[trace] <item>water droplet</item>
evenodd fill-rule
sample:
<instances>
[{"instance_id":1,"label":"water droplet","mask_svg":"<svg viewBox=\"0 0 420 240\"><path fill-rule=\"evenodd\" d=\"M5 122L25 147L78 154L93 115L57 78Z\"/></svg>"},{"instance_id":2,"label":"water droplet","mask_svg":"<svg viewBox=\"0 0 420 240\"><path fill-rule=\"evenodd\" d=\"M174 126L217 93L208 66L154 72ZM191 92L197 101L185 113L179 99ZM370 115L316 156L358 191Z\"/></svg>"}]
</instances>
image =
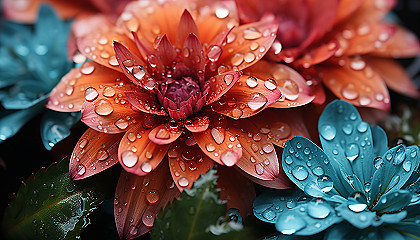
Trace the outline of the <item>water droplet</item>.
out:
<instances>
[{"instance_id":1,"label":"water droplet","mask_svg":"<svg viewBox=\"0 0 420 240\"><path fill-rule=\"evenodd\" d=\"M296 207L297 203L293 200L290 200L286 202L286 206L287 208L292 209L292 208Z\"/></svg>"},{"instance_id":2,"label":"water droplet","mask_svg":"<svg viewBox=\"0 0 420 240\"><path fill-rule=\"evenodd\" d=\"M402 163L406 158L406 154L405 147L403 145L399 145L398 149L395 152L395 156L393 162L394 165L398 165Z\"/></svg>"},{"instance_id":3,"label":"water droplet","mask_svg":"<svg viewBox=\"0 0 420 240\"><path fill-rule=\"evenodd\" d=\"M261 31L260 33L257 29L253 28L248 28L243 31L243 35L244 39L250 40L254 40L260 38L262 36Z\"/></svg>"},{"instance_id":4,"label":"water droplet","mask_svg":"<svg viewBox=\"0 0 420 240\"><path fill-rule=\"evenodd\" d=\"M264 144L262 147L262 150L266 153L268 154L274 151L274 148L272 144L270 143L266 143L268 144Z\"/></svg>"},{"instance_id":5,"label":"water droplet","mask_svg":"<svg viewBox=\"0 0 420 240\"><path fill-rule=\"evenodd\" d=\"M290 99L288 100L295 101L299 96L299 87L296 82L288 79L283 79L285 80L278 81L278 86L285 98Z\"/></svg>"},{"instance_id":6,"label":"water droplet","mask_svg":"<svg viewBox=\"0 0 420 240\"><path fill-rule=\"evenodd\" d=\"M131 225L129 228L129 233L134 236L135 235L137 234L138 230L138 229L135 225Z\"/></svg>"},{"instance_id":7,"label":"water droplet","mask_svg":"<svg viewBox=\"0 0 420 240\"><path fill-rule=\"evenodd\" d=\"M138 160L138 156L133 152L131 150L127 150L123 152L121 156L122 161L125 166L130 168L136 165Z\"/></svg>"},{"instance_id":8,"label":"water droplet","mask_svg":"<svg viewBox=\"0 0 420 240\"><path fill-rule=\"evenodd\" d=\"M238 119L242 116L243 112L242 110L238 108L234 108L231 113L232 113L232 117L235 119Z\"/></svg>"},{"instance_id":9,"label":"water droplet","mask_svg":"<svg viewBox=\"0 0 420 240\"><path fill-rule=\"evenodd\" d=\"M251 76L247 78L246 82L247 86L251 88L255 88L258 84L258 80L255 77Z\"/></svg>"},{"instance_id":10,"label":"water droplet","mask_svg":"<svg viewBox=\"0 0 420 240\"><path fill-rule=\"evenodd\" d=\"M151 227L152 227L154 222L154 218L150 211L148 211L146 210L142 217L142 221L146 226Z\"/></svg>"},{"instance_id":11,"label":"water droplet","mask_svg":"<svg viewBox=\"0 0 420 240\"><path fill-rule=\"evenodd\" d=\"M296 213L292 211L289 211L282 213L278 218L276 222L276 228L283 234L289 235L293 234L302 229L307 225L306 221L300 216Z\"/></svg>"},{"instance_id":12,"label":"water droplet","mask_svg":"<svg viewBox=\"0 0 420 240\"><path fill-rule=\"evenodd\" d=\"M122 130L123 130L127 128L129 124L126 120L122 119L117 120L115 123L114 123L116 127Z\"/></svg>"},{"instance_id":13,"label":"water droplet","mask_svg":"<svg viewBox=\"0 0 420 240\"><path fill-rule=\"evenodd\" d=\"M222 19L226 18L229 14L229 10L226 8L220 7L216 9L215 13L217 17L217 18Z\"/></svg>"},{"instance_id":14,"label":"water droplet","mask_svg":"<svg viewBox=\"0 0 420 240\"><path fill-rule=\"evenodd\" d=\"M311 153L311 149L310 149L307 147L306 146L303 150L303 153L307 155L310 153Z\"/></svg>"},{"instance_id":15,"label":"water droplet","mask_svg":"<svg viewBox=\"0 0 420 240\"><path fill-rule=\"evenodd\" d=\"M365 182L364 188L365 192L368 192L366 193L370 192L371 188L371 183L367 182L366 184Z\"/></svg>"},{"instance_id":16,"label":"water droplet","mask_svg":"<svg viewBox=\"0 0 420 240\"><path fill-rule=\"evenodd\" d=\"M152 204L157 202L159 199L159 194L157 190L153 189L149 189L146 193L146 198L148 202Z\"/></svg>"},{"instance_id":17,"label":"water droplet","mask_svg":"<svg viewBox=\"0 0 420 240\"><path fill-rule=\"evenodd\" d=\"M92 101L96 100L96 99L98 96L99 95L95 88L91 87L90 87L85 90L85 94L84 94L86 101L92 102Z\"/></svg>"},{"instance_id":18,"label":"water droplet","mask_svg":"<svg viewBox=\"0 0 420 240\"><path fill-rule=\"evenodd\" d=\"M249 108L250 108L255 111L263 107L268 101L266 97L262 94L260 93L253 93L252 95L251 93L250 99L248 103Z\"/></svg>"},{"instance_id":19,"label":"water droplet","mask_svg":"<svg viewBox=\"0 0 420 240\"><path fill-rule=\"evenodd\" d=\"M345 124L342 128L343 132L348 135L349 135L351 134L353 130L353 126L350 124Z\"/></svg>"},{"instance_id":20,"label":"water droplet","mask_svg":"<svg viewBox=\"0 0 420 240\"><path fill-rule=\"evenodd\" d=\"M364 211L367 207L367 201L366 197L363 193L357 192L355 192L351 194L348 199L348 207L351 211L356 212L360 212Z\"/></svg>"},{"instance_id":21,"label":"water droplet","mask_svg":"<svg viewBox=\"0 0 420 240\"><path fill-rule=\"evenodd\" d=\"M189 184L189 182L187 178L183 177L178 180L178 184L182 187L187 187Z\"/></svg>"},{"instance_id":22,"label":"water droplet","mask_svg":"<svg viewBox=\"0 0 420 240\"><path fill-rule=\"evenodd\" d=\"M142 66L140 65L136 65L138 66L134 66L132 70L132 73L135 78L139 80L143 78L145 74L145 72Z\"/></svg>"},{"instance_id":23,"label":"water droplet","mask_svg":"<svg viewBox=\"0 0 420 240\"><path fill-rule=\"evenodd\" d=\"M98 115L105 116L110 115L113 111L114 110L112 105L108 100L102 99L95 103L95 111Z\"/></svg>"},{"instance_id":24,"label":"water droplet","mask_svg":"<svg viewBox=\"0 0 420 240\"><path fill-rule=\"evenodd\" d=\"M265 210L262 214L262 216L266 219L270 221L274 219L277 215L276 212L275 212L272 210L269 209Z\"/></svg>"},{"instance_id":25,"label":"water droplet","mask_svg":"<svg viewBox=\"0 0 420 240\"><path fill-rule=\"evenodd\" d=\"M212 45L209 49L208 53L207 54L208 57L211 62L217 62L219 59L222 53L222 48L220 46L216 45Z\"/></svg>"},{"instance_id":26,"label":"water droplet","mask_svg":"<svg viewBox=\"0 0 420 240\"><path fill-rule=\"evenodd\" d=\"M262 175L264 173L264 169L262 165L260 164L256 164L255 167L255 171L258 175Z\"/></svg>"},{"instance_id":27,"label":"water droplet","mask_svg":"<svg viewBox=\"0 0 420 240\"><path fill-rule=\"evenodd\" d=\"M82 139L81 139L79 143L79 147L83 149L87 144L88 142L88 140L84 138Z\"/></svg>"},{"instance_id":28,"label":"water droplet","mask_svg":"<svg viewBox=\"0 0 420 240\"><path fill-rule=\"evenodd\" d=\"M149 162L145 161L147 162L143 162L141 166L141 170L146 173L148 173L152 171L152 166Z\"/></svg>"},{"instance_id":29,"label":"water droplet","mask_svg":"<svg viewBox=\"0 0 420 240\"><path fill-rule=\"evenodd\" d=\"M358 91L357 90L353 84L348 84L343 88L341 92L344 98L349 99L347 100L352 100L356 99L359 95Z\"/></svg>"},{"instance_id":30,"label":"water droplet","mask_svg":"<svg viewBox=\"0 0 420 240\"><path fill-rule=\"evenodd\" d=\"M347 159L352 162L354 160L359 156L359 146L357 144L353 143L352 144L348 144L345 149L345 154Z\"/></svg>"},{"instance_id":31,"label":"water droplet","mask_svg":"<svg viewBox=\"0 0 420 240\"><path fill-rule=\"evenodd\" d=\"M319 130L320 134L323 138L327 140L331 140L335 138L336 134L336 130L334 126L326 124L324 125L322 125Z\"/></svg>"},{"instance_id":32,"label":"water droplet","mask_svg":"<svg viewBox=\"0 0 420 240\"><path fill-rule=\"evenodd\" d=\"M277 87L277 86L276 82L272 79L267 79L264 83L264 85L267 89L272 91L276 89Z\"/></svg>"},{"instance_id":33,"label":"water droplet","mask_svg":"<svg viewBox=\"0 0 420 240\"><path fill-rule=\"evenodd\" d=\"M252 52L247 53L244 57L244 61L247 63L249 63L255 60L256 57L255 56Z\"/></svg>"},{"instance_id":34,"label":"water droplet","mask_svg":"<svg viewBox=\"0 0 420 240\"><path fill-rule=\"evenodd\" d=\"M354 70L361 70L365 68L366 67L366 63L363 59L357 58L353 59L350 63L350 67Z\"/></svg>"},{"instance_id":35,"label":"water droplet","mask_svg":"<svg viewBox=\"0 0 420 240\"><path fill-rule=\"evenodd\" d=\"M321 176L316 180L318 186L321 190L321 191L326 193L331 191L333 187L333 182L329 176L325 175Z\"/></svg>"},{"instance_id":36,"label":"water droplet","mask_svg":"<svg viewBox=\"0 0 420 240\"><path fill-rule=\"evenodd\" d=\"M158 139L169 139L170 137L170 133L167 129L163 128L161 128L156 132L155 137Z\"/></svg>"},{"instance_id":37,"label":"water droplet","mask_svg":"<svg viewBox=\"0 0 420 240\"><path fill-rule=\"evenodd\" d=\"M316 176L320 176L324 174L324 170L320 167L319 166L314 168L313 167L312 171Z\"/></svg>"},{"instance_id":38,"label":"water droplet","mask_svg":"<svg viewBox=\"0 0 420 240\"><path fill-rule=\"evenodd\" d=\"M238 66L243 62L244 58L243 54L239 53L237 53L231 58L231 62L233 66Z\"/></svg>"},{"instance_id":39,"label":"water droplet","mask_svg":"<svg viewBox=\"0 0 420 240\"><path fill-rule=\"evenodd\" d=\"M368 123L364 122L362 122L358 125L357 130L361 133L362 133L366 132L369 126Z\"/></svg>"},{"instance_id":40,"label":"water droplet","mask_svg":"<svg viewBox=\"0 0 420 240\"><path fill-rule=\"evenodd\" d=\"M209 152L213 152L215 150L215 146L212 144L210 143L206 145L206 150Z\"/></svg>"},{"instance_id":41,"label":"water droplet","mask_svg":"<svg viewBox=\"0 0 420 240\"><path fill-rule=\"evenodd\" d=\"M109 156L108 152L104 149L100 149L97 153L96 156L97 160L102 161L108 158Z\"/></svg>"},{"instance_id":42,"label":"water droplet","mask_svg":"<svg viewBox=\"0 0 420 240\"><path fill-rule=\"evenodd\" d=\"M315 198L308 203L307 210L308 215L316 219L323 219L327 218L331 211L327 204L323 199L319 198Z\"/></svg>"},{"instance_id":43,"label":"water droplet","mask_svg":"<svg viewBox=\"0 0 420 240\"><path fill-rule=\"evenodd\" d=\"M232 74L228 74L223 77L224 81L226 84L227 85L229 86L233 81L234 80L234 76Z\"/></svg>"},{"instance_id":44,"label":"water droplet","mask_svg":"<svg viewBox=\"0 0 420 240\"><path fill-rule=\"evenodd\" d=\"M292 164L293 163L293 159L289 156L286 156L285 161L287 164Z\"/></svg>"},{"instance_id":45,"label":"water droplet","mask_svg":"<svg viewBox=\"0 0 420 240\"><path fill-rule=\"evenodd\" d=\"M95 69L96 68L92 65L88 64L84 64L80 70L80 72L86 75L93 73L93 72Z\"/></svg>"},{"instance_id":46,"label":"water droplet","mask_svg":"<svg viewBox=\"0 0 420 240\"><path fill-rule=\"evenodd\" d=\"M295 178L301 181L305 180L308 176L308 172L306 168L300 165L296 166L296 167L292 169L292 173Z\"/></svg>"},{"instance_id":47,"label":"water droplet","mask_svg":"<svg viewBox=\"0 0 420 240\"><path fill-rule=\"evenodd\" d=\"M233 151L229 150L225 151L221 154L220 159L226 166L232 166L237 162L238 158L239 158L237 153Z\"/></svg>"},{"instance_id":48,"label":"water droplet","mask_svg":"<svg viewBox=\"0 0 420 240\"><path fill-rule=\"evenodd\" d=\"M222 144L224 142L225 136L224 134L220 129L216 128L212 128L211 131L211 135L216 143L218 144Z\"/></svg>"},{"instance_id":49,"label":"water droplet","mask_svg":"<svg viewBox=\"0 0 420 240\"><path fill-rule=\"evenodd\" d=\"M86 170L86 167L84 165L80 164L79 164L77 168L77 173L78 175L82 175L85 174Z\"/></svg>"},{"instance_id":50,"label":"water droplet","mask_svg":"<svg viewBox=\"0 0 420 240\"><path fill-rule=\"evenodd\" d=\"M106 97L113 97L116 93L115 89L112 87L106 87L103 92L103 95Z\"/></svg>"}]
</instances>

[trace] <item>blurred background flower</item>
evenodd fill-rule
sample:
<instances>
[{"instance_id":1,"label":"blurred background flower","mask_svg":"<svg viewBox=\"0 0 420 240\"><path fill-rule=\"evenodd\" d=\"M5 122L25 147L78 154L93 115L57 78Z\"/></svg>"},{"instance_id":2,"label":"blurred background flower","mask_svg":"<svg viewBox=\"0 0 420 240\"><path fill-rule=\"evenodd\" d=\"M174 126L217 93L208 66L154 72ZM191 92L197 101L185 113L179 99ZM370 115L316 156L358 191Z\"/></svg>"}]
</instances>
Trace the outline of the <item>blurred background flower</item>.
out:
<instances>
[{"instance_id":1,"label":"blurred background flower","mask_svg":"<svg viewBox=\"0 0 420 240\"><path fill-rule=\"evenodd\" d=\"M55 14L52 9L44 5L40 10L39 17L35 25L24 25L4 20L1 21L0 44L0 100L3 107L0 111L0 140L3 141L17 133L21 127L37 114L44 112L41 124L41 137L46 148L51 149L56 143L70 134L69 128L80 118L78 114L57 113L49 110L45 111L44 105L50 91L64 74L69 70L73 64L66 59L66 43L68 36L70 24L59 19Z\"/></svg>"},{"instance_id":2,"label":"blurred background flower","mask_svg":"<svg viewBox=\"0 0 420 240\"><path fill-rule=\"evenodd\" d=\"M323 151L311 141L303 137L295 137L287 142L282 158L282 165L287 175L303 192L295 191L284 196L276 192L268 192L259 196L254 203L254 213L260 220L275 223L277 228L282 234L308 236L316 234L328 228L324 239L368 239L372 238L381 239L409 239L420 236L418 220L420 207L419 194L419 148L415 146L398 145L388 150L388 144L385 132L377 126L369 127L368 123L362 121L356 109L350 104L340 100L336 100L328 105L322 114L318 124Z\"/></svg>"}]
</instances>

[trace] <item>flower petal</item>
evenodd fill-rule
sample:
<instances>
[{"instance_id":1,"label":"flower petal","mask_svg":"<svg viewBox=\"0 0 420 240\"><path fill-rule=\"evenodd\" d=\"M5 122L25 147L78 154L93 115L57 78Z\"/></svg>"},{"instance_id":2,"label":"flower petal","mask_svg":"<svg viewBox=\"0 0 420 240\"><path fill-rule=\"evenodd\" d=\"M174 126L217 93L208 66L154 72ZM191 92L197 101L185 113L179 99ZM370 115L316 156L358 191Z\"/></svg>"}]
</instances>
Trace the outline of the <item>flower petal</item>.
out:
<instances>
[{"instance_id":1,"label":"flower petal","mask_svg":"<svg viewBox=\"0 0 420 240\"><path fill-rule=\"evenodd\" d=\"M124 169L128 172L141 176L146 175L158 166L166 154L168 149L170 145L159 145L153 142L149 138L149 133L154 129L148 127L146 128L140 124L136 124L131 127L125 134L121 141L118 152L119 160Z\"/></svg>"},{"instance_id":2,"label":"flower petal","mask_svg":"<svg viewBox=\"0 0 420 240\"><path fill-rule=\"evenodd\" d=\"M227 44L223 48L223 52L218 62L219 64L223 65L229 69L234 68L240 70L244 69L258 62L265 54L271 46L276 36L277 26L276 24L266 21L260 21L250 24L242 25L231 30L227 38Z\"/></svg>"},{"instance_id":3,"label":"flower petal","mask_svg":"<svg viewBox=\"0 0 420 240\"><path fill-rule=\"evenodd\" d=\"M388 192L388 193L381 196L377 203L371 210L380 213L390 213L399 211L403 209L409 205L412 199L413 195L413 193L407 190L395 190L397 191Z\"/></svg>"},{"instance_id":4,"label":"flower petal","mask_svg":"<svg viewBox=\"0 0 420 240\"><path fill-rule=\"evenodd\" d=\"M243 74L239 71L229 71L231 72L226 72L215 76L211 78L208 82L209 86L209 95L206 102L207 105L214 102L218 100L228 91L232 88L239 79L239 77Z\"/></svg>"},{"instance_id":5,"label":"flower petal","mask_svg":"<svg viewBox=\"0 0 420 240\"><path fill-rule=\"evenodd\" d=\"M247 75L242 75L234 86L217 102L212 105L214 110L215 111L235 119L246 118L256 114L260 112L278 100L282 95L281 91L277 87L273 81L268 80L264 81L255 77Z\"/></svg>"},{"instance_id":6,"label":"flower petal","mask_svg":"<svg viewBox=\"0 0 420 240\"><path fill-rule=\"evenodd\" d=\"M128 101L137 109L143 112L152 114L157 115L167 116L169 114L164 110L162 109L160 104L158 100L154 94L146 90L138 88L135 88L130 91L126 91L125 94L127 98Z\"/></svg>"},{"instance_id":7,"label":"flower petal","mask_svg":"<svg viewBox=\"0 0 420 240\"><path fill-rule=\"evenodd\" d=\"M222 166L218 165L217 168L217 188L220 189L220 200L227 202L227 209L233 208L238 209L243 217L245 217L252 213L252 204L256 197L256 193L253 185L251 181L246 178L235 169Z\"/></svg>"},{"instance_id":8,"label":"flower petal","mask_svg":"<svg viewBox=\"0 0 420 240\"><path fill-rule=\"evenodd\" d=\"M180 196L179 190L175 188L166 161L153 171L153 172L146 176L138 176L122 171L116 190L114 201L114 212L115 220L118 232L121 239L130 239L138 237L151 230L155 218L159 211L175 198Z\"/></svg>"},{"instance_id":9,"label":"flower petal","mask_svg":"<svg viewBox=\"0 0 420 240\"><path fill-rule=\"evenodd\" d=\"M125 132L131 125L144 118L144 113L135 111L132 106L125 97L124 92L129 91L136 87L132 84L118 85L107 85L103 84L100 89L91 88L86 90L85 96L88 96L88 100L83 103L81 113L81 120L90 127L100 132L109 133L116 133Z\"/></svg>"},{"instance_id":10,"label":"flower petal","mask_svg":"<svg viewBox=\"0 0 420 240\"><path fill-rule=\"evenodd\" d=\"M304 136L310 138L310 136L304 122L303 117L301 113L298 109L268 109L255 116L248 119L255 124L258 128L262 136L263 135L267 135L271 142L276 145L283 148L286 141L294 136Z\"/></svg>"},{"instance_id":11,"label":"flower petal","mask_svg":"<svg viewBox=\"0 0 420 240\"><path fill-rule=\"evenodd\" d=\"M200 176L202 173L203 175L214 166L214 161L204 154L201 150L197 145L187 146L183 140L178 140L172 144L168 152L168 158L171 174L174 181L179 190L182 192L184 188L191 189L194 183Z\"/></svg>"},{"instance_id":12,"label":"flower petal","mask_svg":"<svg viewBox=\"0 0 420 240\"><path fill-rule=\"evenodd\" d=\"M69 167L70 177L75 180L83 179L100 172L112 166L118 162L118 146L123 134L107 134L96 131L92 129L88 129L82 136L75 147L72 154Z\"/></svg>"},{"instance_id":13,"label":"flower petal","mask_svg":"<svg viewBox=\"0 0 420 240\"><path fill-rule=\"evenodd\" d=\"M374 154L375 158L378 157L383 156L383 155L388 149L388 141L387 136L384 130L380 127L376 125L372 127L371 128Z\"/></svg>"},{"instance_id":14,"label":"flower petal","mask_svg":"<svg viewBox=\"0 0 420 240\"><path fill-rule=\"evenodd\" d=\"M338 65L334 64L328 65L324 64L316 66L316 69L319 73L324 84L337 96L357 106L364 106L386 110L390 109L390 100L388 91L385 84L380 76L367 64L363 58L359 57L353 57L351 58L340 58L338 61Z\"/></svg>"},{"instance_id":15,"label":"flower petal","mask_svg":"<svg viewBox=\"0 0 420 240\"><path fill-rule=\"evenodd\" d=\"M258 63L249 68L245 70L245 74L251 75L261 79L272 79L282 93L283 97L276 102L270 105L270 107L281 108L287 108L304 105L312 101L314 97L312 93L314 90L308 85L306 80L298 73L293 69L282 64L272 63L265 61L259 61Z\"/></svg>"},{"instance_id":16,"label":"flower petal","mask_svg":"<svg viewBox=\"0 0 420 240\"><path fill-rule=\"evenodd\" d=\"M187 9L185 9L182 15L178 25L176 36L176 45L179 49L180 48L184 45L184 42L188 36L192 33L196 36L199 37L199 32L196 24L193 18L190 13Z\"/></svg>"},{"instance_id":17,"label":"flower petal","mask_svg":"<svg viewBox=\"0 0 420 240\"><path fill-rule=\"evenodd\" d=\"M308 49L304 55L304 56L300 58L293 62L294 67L295 66L301 66L304 68L308 68L312 66L323 62L327 60L333 56L339 48L339 46L338 42L333 40L329 42L313 48Z\"/></svg>"},{"instance_id":18,"label":"flower petal","mask_svg":"<svg viewBox=\"0 0 420 240\"><path fill-rule=\"evenodd\" d=\"M420 43L416 36L411 32L398 25L394 25L396 32L391 37L391 38L373 51L372 54L379 56L385 57L400 58L407 58L414 57L420 54Z\"/></svg>"},{"instance_id":19,"label":"flower petal","mask_svg":"<svg viewBox=\"0 0 420 240\"><path fill-rule=\"evenodd\" d=\"M333 160L337 161L344 169L341 169L345 176L352 176L353 172L363 185L368 182L373 175L374 171L374 162L373 141L370 125L362 120L356 108L347 102L340 100L335 100L326 107L320 117L318 124L318 128L321 142L324 152ZM354 186L357 191L363 192L364 188L358 190L358 186Z\"/></svg>"},{"instance_id":20,"label":"flower petal","mask_svg":"<svg viewBox=\"0 0 420 240\"><path fill-rule=\"evenodd\" d=\"M169 144L173 142L177 139L179 138L183 131L179 130L178 128L174 128L170 127L168 123L164 124L163 124L156 127L151 131L150 131L148 136L150 140L156 144L160 145L164 145Z\"/></svg>"},{"instance_id":21,"label":"flower petal","mask_svg":"<svg viewBox=\"0 0 420 240\"><path fill-rule=\"evenodd\" d=\"M70 112L80 111L85 100L86 92L85 90L89 88L99 89L99 86L106 84L112 84L129 83L128 79L121 73L110 69L94 62L86 62L79 68L74 68L64 76L55 88L51 91L46 107L55 111ZM93 76L95 80L92 81Z\"/></svg>"},{"instance_id":22,"label":"flower petal","mask_svg":"<svg viewBox=\"0 0 420 240\"><path fill-rule=\"evenodd\" d=\"M201 149L205 154L218 163L222 165L231 166L235 165L237 161L241 158L242 154L242 148L238 140L235 135L226 129L226 118L222 115L216 114L212 114L208 117L210 118L210 123L209 127L206 131L193 133L194 138Z\"/></svg>"},{"instance_id":23,"label":"flower petal","mask_svg":"<svg viewBox=\"0 0 420 240\"><path fill-rule=\"evenodd\" d=\"M185 123L185 128L191 132L202 132L208 129L209 125L210 122L208 117L204 116L200 116L191 120L191 124L187 123Z\"/></svg>"},{"instance_id":24,"label":"flower petal","mask_svg":"<svg viewBox=\"0 0 420 240\"><path fill-rule=\"evenodd\" d=\"M183 61L189 68L194 69L197 73L200 71L204 71L205 65L205 61L203 53L203 48L200 42L200 41L196 35L192 33L190 33L186 38L183 47L182 58L183 56Z\"/></svg>"},{"instance_id":25,"label":"flower petal","mask_svg":"<svg viewBox=\"0 0 420 240\"><path fill-rule=\"evenodd\" d=\"M409 75L406 72L403 67L401 67L398 63L391 59L372 57L367 58L367 62L373 69L376 72L380 75L385 82L388 87L397 92L401 94L409 96L415 98L420 98L420 91L419 91Z\"/></svg>"},{"instance_id":26,"label":"flower petal","mask_svg":"<svg viewBox=\"0 0 420 240\"><path fill-rule=\"evenodd\" d=\"M345 19L352 14L360 7L364 0L341 0L339 4L334 22L336 24L340 22Z\"/></svg>"},{"instance_id":27,"label":"flower petal","mask_svg":"<svg viewBox=\"0 0 420 240\"><path fill-rule=\"evenodd\" d=\"M114 26L110 23L103 22L105 23L102 26L89 34L86 34L85 36L78 38L77 43L80 52L89 58L98 63L102 65L120 72L124 71L120 67L118 62L114 54L114 48L113 43L114 41L122 43L136 55L141 56L137 49L135 42L122 33Z\"/></svg>"},{"instance_id":28,"label":"flower petal","mask_svg":"<svg viewBox=\"0 0 420 240\"><path fill-rule=\"evenodd\" d=\"M288 189L293 188L296 186L295 185L287 176L284 172L282 168L280 172L282 172L281 173L278 178L276 178L273 180L263 180L256 178L255 178L248 174L244 173L245 177L249 179L253 182L257 184L268 188L279 189Z\"/></svg>"},{"instance_id":29,"label":"flower petal","mask_svg":"<svg viewBox=\"0 0 420 240\"><path fill-rule=\"evenodd\" d=\"M228 120L229 131L236 135L242 147L242 156L236 164L240 169L254 177L264 180L273 180L279 176L279 163L275 149L267 135L260 132L260 129L255 126L252 122L246 119L242 120Z\"/></svg>"},{"instance_id":30,"label":"flower petal","mask_svg":"<svg viewBox=\"0 0 420 240\"><path fill-rule=\"evenodd\" d=\"M172 65L175 60L177 56L177 54L173 46L169 40L168 39L166 35L163 35L159 40L159 42L156 49L158 61L159 61L158 67L162 67L165 69L158 69L161 71L165 71L167 65L168 66L172 66Z\"/></svg>"}]
</instances>

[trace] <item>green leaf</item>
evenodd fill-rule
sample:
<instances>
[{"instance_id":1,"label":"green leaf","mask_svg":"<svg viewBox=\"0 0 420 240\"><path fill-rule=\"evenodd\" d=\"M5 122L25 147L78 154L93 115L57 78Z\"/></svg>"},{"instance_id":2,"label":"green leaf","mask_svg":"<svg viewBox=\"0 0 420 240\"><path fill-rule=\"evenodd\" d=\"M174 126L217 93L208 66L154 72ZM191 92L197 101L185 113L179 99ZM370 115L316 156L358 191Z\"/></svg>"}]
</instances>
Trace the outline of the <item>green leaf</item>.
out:
<instances>
[{"instance_id":1,"label":"green leaf","mask_svg":"<svg viewBox=\"0 0 420 240\"><path fill-rule=\"evenodd\" d=\"M226 205L219 200L219 193L216 189L216 179L215 170L211 169L206 175L202 175L200 179L195 182L191 190L185 189L180 198L175 200L172 204L167 206L164 210L160 212L155 220L151 235L151 240L168 239L183 239L187 240L202 239L250 239L247 231L242 230L242 224L233 220L231 216L226 216Z\"/></svg>"},{"instance_id":2,"label":"green leaf","mask_svg":"<svg viewBox=\"0 0 420 240\"><path fill-rule=\"evenodd\" d=\"M70 179L68 171L69 162L67 158L58 164L52 164L49 168L39 170L35 175L30 177L27 182L22 184L16 196L12 199L11 203L5 212L2 223L2 231L7 239L73 239L82 232L89 223L88 215L105 199L113 197L117 178L108 176L110 173L99 174L85 180L74 181Z\"/></svg>"}]
</instances>

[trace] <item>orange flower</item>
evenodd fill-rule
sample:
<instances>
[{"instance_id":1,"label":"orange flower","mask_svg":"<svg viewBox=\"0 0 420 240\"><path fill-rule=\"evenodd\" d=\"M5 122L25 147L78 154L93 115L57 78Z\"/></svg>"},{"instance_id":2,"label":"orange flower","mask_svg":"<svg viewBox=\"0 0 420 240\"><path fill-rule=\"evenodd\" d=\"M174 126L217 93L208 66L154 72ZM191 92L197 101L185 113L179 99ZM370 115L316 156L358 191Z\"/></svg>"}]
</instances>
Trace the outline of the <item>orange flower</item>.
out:
<instances>
[{"instance_id":1,"label":"orange flower","mask_svg":"<svg viewBox=\"0 0 420 240\"><path fill-rule=\"evenodd\" d=\"M313 85L321 82L338 97L358 106L365 106L388 110L390 106L389 94L386 86L399 93L416 98L420 97L420 93L404 70L392 58L411 57L420 54L420 44L414 35L396 24L384 21L383 18L395 4L396 0L295 0L267 1L263 4L255 0L237 0L241 19L245 23L252 22L261 18L268 18L275 19L279 26L277 34L277 38L268 54L272 60L285 63L293 67ZM321 90L315 101L322 102L325 96Z\"/></svg>"},{"instance_id":2,"label":"orange flower","mask_svg":"<svg viewBox=\"0 0 420 240\"><path fill-rule=\"evenodd\" d=\"M250 209L255 193L248 180L234 171L240 170L251 179L265 186L280 188L291 187L289 180L279 169L279 161L273 144L282 147L285 141L296 135L308 136L298 109L265 109L269 107L288 108L305 104L313 100L310 88L299 74L290 68L280 64L259 61L271 46L276 36L277 25L266 20L239 26L234 1L137 1L128 4L125 10L114 25L106 21L96 29L77 40L79 51L94 61L71 70L53 90L46 106L54 110L68 112L81 110L83 122L90 127L77 143L70 160L70 174L73 179L83 179L106 169L119 161L124 169L119 181L115 197L115 217L120 237L131 238L149 231L157 212L185 188L191 188L196 179L213 167L215 161L219 166L219 185L222 199L229 199L228 207L237 207L244 216ZM231 169L222 166L237 166Z\"/></svg>"}]
</instances>

